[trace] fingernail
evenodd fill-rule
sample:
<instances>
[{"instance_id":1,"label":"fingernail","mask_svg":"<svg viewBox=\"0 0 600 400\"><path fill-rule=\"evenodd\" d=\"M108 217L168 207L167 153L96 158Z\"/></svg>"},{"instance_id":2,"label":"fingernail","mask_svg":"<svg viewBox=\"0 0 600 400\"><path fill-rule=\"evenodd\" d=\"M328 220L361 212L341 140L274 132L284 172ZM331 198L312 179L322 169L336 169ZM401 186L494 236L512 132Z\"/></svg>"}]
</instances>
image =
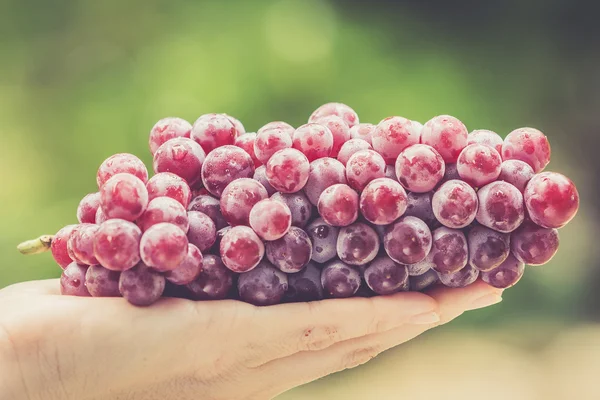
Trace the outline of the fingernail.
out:
<instances>
[{"instance_id":1,"label":"fingernail","mask_svg":"<svg viewBox=\"0 0 600 400\"><path fill-rule=\"evenodd\" d=\"M438 313L434 312L429 312L427 313L419 314L415 316L412 317L409 322L412 324L420 325L421 324L431 324L440 321L440 317Z\"/></svg>"},{"instance_id":2,"label":"fingernail","mask_svg":"<svg viewBox=\"0 0 600 400\"><path fill-rule=\"evenodd\" d=\"M467 310L473 310L482 308L490 306L498 303L502 301L502 299L501 295L496 293L492 293L481 297L477 299L472 302L469 309Z\"/></svg>"}]
</instances>

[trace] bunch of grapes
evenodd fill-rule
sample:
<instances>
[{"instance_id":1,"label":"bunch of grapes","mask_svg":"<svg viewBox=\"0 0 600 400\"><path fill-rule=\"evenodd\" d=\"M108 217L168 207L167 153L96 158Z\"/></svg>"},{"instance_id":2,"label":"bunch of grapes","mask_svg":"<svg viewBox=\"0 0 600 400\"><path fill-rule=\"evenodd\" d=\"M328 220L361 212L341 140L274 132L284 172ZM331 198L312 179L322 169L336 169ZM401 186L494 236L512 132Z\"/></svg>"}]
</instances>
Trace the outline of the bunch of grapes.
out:
<instances>
[{"instance_id":1,"label":"bunch of grapes","mask_svg":"<svg viewBox=\"0 0 600 400\"><path fill-rule=\"evenodd\" d=\"M378 125L360 123L356 112L342 103L329 103L317 108L306 124L296 128L282 121L271 122L249 134L238 120L225 114L202 115L193 125L179 118L164 118L151 129L149 142L155 175L150 178L144 162L132 154L115 154L102 163L97 174L98 192L83 197L76 212L79 224L64 227L58 233L21 244L20 251L31 254L48 248L63 271L60 281L62 294L80 296L121 296L134 305L147 306L166 295L200 300L237 299L257 305L358 296L385 295L401 291L421 291L435 284L456 288L466 286L479 279L497 288L510 288L522 277L525 265L542 265L552 258L559 247L558 229L568 223L578 211L579 195L572 181L557 172L542 172L550 160L550 145L544 133L532 128L519 128L504 138L489 130L468 131L462 121L443 114L423 124L398 116L383 119Z\"/></svg>"}]
</instances>

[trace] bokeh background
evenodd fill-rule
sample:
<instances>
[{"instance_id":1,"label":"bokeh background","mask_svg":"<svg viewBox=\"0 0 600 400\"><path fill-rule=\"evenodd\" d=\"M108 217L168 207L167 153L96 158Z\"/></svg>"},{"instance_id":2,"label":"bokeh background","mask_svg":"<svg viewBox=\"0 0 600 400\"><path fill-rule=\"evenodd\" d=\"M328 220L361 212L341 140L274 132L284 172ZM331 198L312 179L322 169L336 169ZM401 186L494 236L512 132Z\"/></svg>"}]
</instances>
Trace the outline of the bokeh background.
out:
<instances>
[{"instance_id":1,"label":"bokeh background","mask_svg":"<svg viewBox=\"0 0 600 400\"><path fill-rule=\"evenodd\" d=\"M355 370L340 373L281 395L280 400L315 399L599 399L597 372L600 368L600 264L598 260L598 209L600 77L600 27L596 2L575 0L431 1L258 0L246 1L102 0L0 0L0 288L15 282L60 276L49 255L25 258L16 253L16 243L43 233L52 233L75 220L75 209L82 195L95 190L95 170L106 157L117 152L135 153L151 166L146 136L154 123L164 116L179 116L193 122L200 114L223 111L240 119L251 132L270 120L284 120L296 126L305 122L314 108L330 100L350 104L359 114L362 122L376 122L389 115L400 115L423 122L438 114L454 114L471 129L489 128L503 135L520 126L536 126L549 136L554 153L549 169L567 173L579 187L582 205L577 218L561 232L561 249L553 261L542 268L528 268L520 285L507 291L502 304L469 315L385 354Z\"/></svg>"}]
</instances>

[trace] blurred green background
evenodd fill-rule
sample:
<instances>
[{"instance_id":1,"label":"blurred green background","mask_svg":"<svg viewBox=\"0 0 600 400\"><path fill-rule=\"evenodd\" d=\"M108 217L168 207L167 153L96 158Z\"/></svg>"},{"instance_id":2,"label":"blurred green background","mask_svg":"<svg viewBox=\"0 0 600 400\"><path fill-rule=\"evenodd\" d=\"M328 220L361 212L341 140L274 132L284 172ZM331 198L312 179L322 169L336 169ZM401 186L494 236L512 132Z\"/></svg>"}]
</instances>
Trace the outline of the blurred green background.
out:
<instances>
[{"instance_id":1,"label":"blurred green background","mask_svg":"<svg viewBox=\"0 0 600 400\"><path fill-rule=\"evenodd\" d=\"M592 324L600 319L600 269L597 246L599 146L600 66L600 25L596 22L597 6L591 1L548 0L488 2L435 0L425 2L286 0L269 1L69 0L0 0L0 288L18 281L60 276L49 254L24 259L15 250L16 243L74 222L76 206L83 195L96 190L95 170L106 157L117 152L134 152L151 166L146 136L155 122L164 116L179 116L192 122L201 114L223 111L240 119L250 132L272 120L284 120L296 126L304 123L315 108L328 101L346 102L358 112L362 122L375 123L389 115L399 115L424 122L438 114L454 114L471 129L489 128L503 135L520 126L536 126L549 136L554 153L549 169L564 172L578 184L582 205L576 220L561 231L561 250L554 260L543 268L529 268L520 284L506 292L504 303L486 310L474 312L435 332L392 351L351 372L342 373L283 395L282 399L319 398L398 398L400 392L415 398L434 398L428 383L441 377L426 374L431 362L444 378L444 398L468 398L477 391L466 381L505 380L501 385L518 391L497 393L512 398L560 398L560 388L539 392L533 376L546 376L547 356L559 345L561 356L584 346L581 337L600 338ZM599 390L590 388L568 398L600 398ZM589 348L600 348L600 342L591 340Z\"/></svg>"}]
</instances>

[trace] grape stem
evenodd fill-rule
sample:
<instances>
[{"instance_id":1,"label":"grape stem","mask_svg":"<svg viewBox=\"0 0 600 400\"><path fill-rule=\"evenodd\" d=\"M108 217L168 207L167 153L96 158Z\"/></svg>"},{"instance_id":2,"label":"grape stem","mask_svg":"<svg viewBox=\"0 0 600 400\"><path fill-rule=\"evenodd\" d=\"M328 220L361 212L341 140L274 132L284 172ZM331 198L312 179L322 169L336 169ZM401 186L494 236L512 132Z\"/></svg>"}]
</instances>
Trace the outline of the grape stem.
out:
<instances>
[{"instance_id":1,"label":"grape stem","mask_svg":"<svg viewBox=\"0 0 600 400\"><path fill-rule=\"evenodd\" d=\"M43 235L35 239L31 240L20 243L17 247L18 251L24 255L37 254L45 252L50 250L52 241L54 237L53 235Z\"/></svg>"}]
</instances>

